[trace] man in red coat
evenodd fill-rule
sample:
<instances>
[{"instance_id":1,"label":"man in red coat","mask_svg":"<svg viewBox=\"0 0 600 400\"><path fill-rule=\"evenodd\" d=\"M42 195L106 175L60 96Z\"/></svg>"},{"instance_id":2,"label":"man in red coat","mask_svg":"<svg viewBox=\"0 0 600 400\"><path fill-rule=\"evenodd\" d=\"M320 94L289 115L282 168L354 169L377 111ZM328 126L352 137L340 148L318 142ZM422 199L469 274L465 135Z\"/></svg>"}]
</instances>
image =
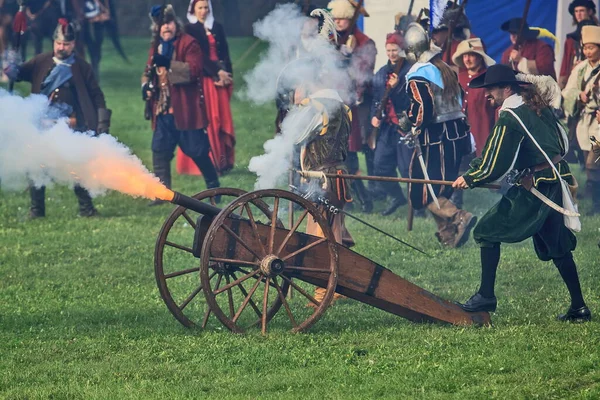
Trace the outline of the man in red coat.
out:
<instances>
[{"instance_id":1,"label":"man in red coat","mask_svg":"<svg viewBox=\"0 0 600 400\"><path fill-rule=\"evenodd\" d=\"M556 74L554 68L554 63L555 57L553 48L545 42L537 38L538 32L529 28L526 21L523 27L523 39L522 44L519 50L514 48L521 26L521 22L522 18L514 18L507 21L500 26L502 30L510 33L511 46L502 53L501 64L510 65L513 69L524 73L536 75L548 75L556 79Z\"/></svg>"},{"instance_id":2,"label":"man in red coat","mask_svg":"<svg viewBox=\"0 0 600 400\"><path fill-rule=\"evenodd\" d=\"M598 23L596 16L596 6L594 1L590 0L573 0L569 6L569 12L573 18L573 25L577 25L577 29L567 35L564 46L564 50L558 82L561 89L565 87L569 76L574 66L585 58L582 53L580 44L581 38L581 27L587 25L597 25Z\"/></svg>"},{"instance_id":3,"label":"man in red coat","mask_svg":"<svg viewBox=\"0 0 600 400\"><path fill-rule=\"evenodd\" d=\"M177 21L172 6L168 4L153 6L150 15L153 22L154 41L150 50L146 68L142 78L142 96L147 102L153 129L152 148L154 173L167 187L171 188L171 178L170 163L174 155L175 148L178 144L182 151L195 162L202 173L208 188L220 187L216 170L209 157L210 146L206 130L208 124L207 120L202 86L203 56L199 43L191 36L183 32ZM163 204L161 200L155 200L150 205Z\"/></svg>"},{"instance_id":4,"label":"man in red coat","mask_svg":"<svg viewBox=\"0 0 600 400\"><path fill-rule=\"evenodd\" d=\"M486 98L485 89L470 88L468 85L472 80L485 73L488 67L495 64L495 61L485 53L481 39L476 38L464 40L458 45L457 50L452 57L454 64L461 68L458 75L460 85L464 91L463 106L463 111L467 117L475 143L477 157L481 156L481 153L493 126L495 122L495 109Z\"/></svg>"},{"instance_id":5,"label":"man in red coat","mask_svg":"<svg viewBox=\"0 0 600 400\"><path fill-rule=\"evenodd\" d=\"M350 26L358 3L353 0L331 0L326 8L330 10L336 24L339 49L345 59L349 76L352 81L352 86L356 89L342 100L352 109L352 129L349 141L349 150L347 160L347 166L349 174L356 174L359 169L359 165L357 152L362 150L365 155L368 175L374 175L374 153L366 144L370 126L369 121L370 107L372 100L371 80L373 76L377 52L375 43L355 26ZM355 196L361 203L363 212L371 212L373 207L372 200L370 194L365 188L363 182L359 180L353 180L351 184ZM369 14L363 9L359 11L367 18ZM369 187L374 190L375 185Z\"/></svg>"},{"instance_id":6,"label":"man in red coat","mask_svg":"<svg viewBox=\"0 0 600 400\"><path fill-rule=\"evenodd\" d=\"M474 79L485 73L488 67L495 64L494 60L486 54L481 39L475 38L461 41L452 57L453 62L459 69L458 78L464 93L462 111L467 117L475 147L471 154L464 156L461 162L460 172L465 172L469 169L469 165L473 158L480 156L490 133L495 123L495 109L486 98L485 89L470 88L469 83ZM464 190L454 191L450 199L458 208L462 208Z\"/></svg>"}]
</instances>

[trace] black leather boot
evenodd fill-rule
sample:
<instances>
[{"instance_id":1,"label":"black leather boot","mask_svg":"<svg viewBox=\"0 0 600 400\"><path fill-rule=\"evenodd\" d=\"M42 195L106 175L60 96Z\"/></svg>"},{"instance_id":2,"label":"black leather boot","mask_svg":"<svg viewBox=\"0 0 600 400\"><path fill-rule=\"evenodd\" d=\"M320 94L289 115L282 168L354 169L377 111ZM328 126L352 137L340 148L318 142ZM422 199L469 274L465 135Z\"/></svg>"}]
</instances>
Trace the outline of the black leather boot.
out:
<instances>
[{"instance_id":1,"label":"black leather boot","mask_svg":"<svg viewBox=\"0 0 600 400\"><path fill-rule=\"evenodd\" d=\"M408 203L405 197L399 184L394 182L387 182L383 184L386 190L386 191L391 198L387 205L386 209L381 212L381 216L387 216L392 214L400 207Z\"/></svg>"},{"instance_id":2,"label":"black leather boot","mask_svg":"<svg viewBox=\"0 0 600 400\"><path fill-rule=\"evenodd\" d=\"M198 167L204 177L207 189L211 189L220 187L220 184L217 171L207 154L206 156L202 157L196 157L192 159ZM215 202L220 204L221 196L215 196Z\"/></svg>"},{"instance_id":3,"label":"black leather boot","mask_svg":"<svg viewBox=\"0 0 600 400\"><path fill-rule=\"evenodd\" d=\"M98 215L98 211L94 208L93 204L92 199L88 191L84 188L75 184L74 191L78 199L79 207L79 215L82 217L92 217Z\"/></svg>"},{"instance_id":4,"label":"black leather boot","mask_svg":"<svg viewBox=\"0 0 600 400\"><path fill-rule=\"evenodd\" d=\"M32 186L30 188L31 206L29 212L29 219L33 219L45 217L45 187L43 186L39 188Z\"/></svg>"},{"instance_id":5,"label":"black leather boot","mask_svg":"<svg viewBox=\"0 0 600 400\"><path fill-rule=\"evenodd\" d=\"M173 154L166 152L153 152L153 165L154 173L167 188L171 189L171 175L170 164ZM147 205L152 206L161 205L167 203L165 200L156 199Z\"/></svg>"},{"instance_id":6,"label":"black leather boot","mask_svg":"<svg viewBox=\"0 0 600 400\"><path fill-rule=\"evenodd\" d=\"M366 189L363 182L357 179L352 182L351 186L354 196L358 199L361 204L361 208L362 212L367 213L371 213L373 209L373 203L369 193Z\"/></svg>"},{"instance_id":7,"label":"black leather boot","mask_svg":"<svg viewBox=\"0 0 600 400\"><path fill-rule=\"evenodd\" d=\"M577 309L569 308L565 314L561 314L556 318L560 321L567 322L587 322L591 321L592 317L591 312L587 306L584 306Z\"/></svg>"},{"instance_id":8,"label":"black leather boot","mask_svg":"<svg viewBox=\"0 0 600 400\"><path fill-rule=\"evenodd\" d=\"M464 310L468 312L474 312L485 311L492 312L496 310L497 304L497 300L495 296L490 298L483 297L480 293L477 293L472 296L464 303L458 303L459 306Z\"/></svg>"}]
</instances>

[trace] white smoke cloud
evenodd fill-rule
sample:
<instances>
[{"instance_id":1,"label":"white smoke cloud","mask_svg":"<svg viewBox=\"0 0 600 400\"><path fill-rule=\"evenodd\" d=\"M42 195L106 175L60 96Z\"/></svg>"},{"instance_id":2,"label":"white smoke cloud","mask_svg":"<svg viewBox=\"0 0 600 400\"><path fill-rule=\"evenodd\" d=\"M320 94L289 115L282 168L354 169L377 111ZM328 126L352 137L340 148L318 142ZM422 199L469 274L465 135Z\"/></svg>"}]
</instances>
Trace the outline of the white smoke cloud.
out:
<instances>
[{"instance_id":1,"label":"white smoke cloud","mask_svg":"<svg viewBox=\"0 0 600 400\"><path fill-rule=\"evenodd\" d=\"M334 46L324 38L317 35L317 24L315 19L309 18L302 14L297 6L288 3L278 6L262 20L254 23L254 35L269 43L269 48L252 71L243 76L247 86L241 94L244 99L259 104L274 103L280 94L286 92L295 87L302 86L311 90L334 89L347 104L352 104L356 101L355 90L351 76L356 75L356 71L349 73L348 62ZM257 174L258 178L255 187L259 189L272 188L286 175L291 163L294 141L306 127L304 118L291 118L287 116L282 123L282 135L266 142L264 146L265 154L251 159L249 169Z\"/></svg>"},{"instance_id":2,"label":"white smoke cloud","mask_svg":"<svg viewBox=\"0 0 600 400\"><path fill-rule=\"evenodd\" d=\"M157 178L151 174L137 157L132 154L129 148L119 142L112 136L106 134L94 137L92 132L84 133L75 132L68 127L66 119L55 119L57 110L48 104L48 99L42 95L34 95L24 98L12 94L0 89L0 178L3 189L18 189L32 183L36 186L49 185L53 183L72 185L79 184L84 187L94 196L105 193L108 189L117 190L135 196L153 197L163 187Z\"/></svg>"}]
</instances>

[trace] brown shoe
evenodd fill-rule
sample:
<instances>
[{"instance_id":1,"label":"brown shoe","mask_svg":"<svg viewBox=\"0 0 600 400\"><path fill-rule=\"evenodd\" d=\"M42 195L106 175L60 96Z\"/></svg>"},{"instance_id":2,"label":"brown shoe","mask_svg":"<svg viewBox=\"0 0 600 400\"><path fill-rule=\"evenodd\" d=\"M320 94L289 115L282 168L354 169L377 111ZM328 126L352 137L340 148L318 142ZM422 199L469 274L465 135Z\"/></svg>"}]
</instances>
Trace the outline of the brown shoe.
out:
<instances>
[{"instance_id":1,"label":"brown shoe","mask_svg":"<svg viewBox=\"0 0 600 400\"><path fill-rule=\"evenodd\" d=\"M471 213L461 210L455 217L453 222L456 229L456 233L453 245L452 247L458 248L465 244L468 241L471 231L476 224L478 218Z\"/></svg>"}]
</instances>

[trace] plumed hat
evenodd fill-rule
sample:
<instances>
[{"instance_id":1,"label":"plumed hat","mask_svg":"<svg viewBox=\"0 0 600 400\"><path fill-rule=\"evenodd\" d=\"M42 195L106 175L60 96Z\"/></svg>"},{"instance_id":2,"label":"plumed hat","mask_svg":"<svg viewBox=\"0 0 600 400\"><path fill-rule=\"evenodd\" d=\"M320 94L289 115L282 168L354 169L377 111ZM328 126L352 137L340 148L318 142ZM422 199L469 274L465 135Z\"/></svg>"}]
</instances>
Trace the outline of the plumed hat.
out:
<instances>
[{"instance_id":1,"label":"plumed hat","mask_svg":"<svg viewBox=\"0 0 600 400\"><path fill-rule=\"evenodd\" d=\"M168 23L176 20L176 15L173 8L172 4L167 4L163 5L156 5L152 6L150 11L149 16L152 21L153 25L159 27L166 23Z\"/></svg>"},{"instance_id":2,"label":"plumed hat","mask_svg":"<svg viewBox=\"0 0 600 400\"><path fill-rule=\"evenodd\" d=\"M518 34L520 29L521 25L522 18L513 18L504 22L501 26L501 30L514 34ZM530 28L527 22L523 26L523 37L526 39L532 39L537 38L539 32L531 29Z\"/></svg>"},{"instance_id":3,"label":"plumed hat","mask_svg":"<svg viewBox=\"0 0 600 400\"><path fill-rule=\"evenodd\" d=\"M63 41L67 42L74 41L76 33L75 28L73 24L68 22L68 20L64 18L60 18L58 21L58 24L54 32L53 40L58 41Z\"/></svg>"},{"instance_id":4,"label":"plumed hat","mask_svg":"<svg viewBox=\"0 0 600 400\"><path fill-rule=\"evenodd\" d=\"M517 78L517 72L508 66L501 64L496 64L489 67L486 72L471 81L468 86L472 88L483 88L513 84L520 85L530 85L532 82L522 81Z\"/></svg>"}]
</instances>

